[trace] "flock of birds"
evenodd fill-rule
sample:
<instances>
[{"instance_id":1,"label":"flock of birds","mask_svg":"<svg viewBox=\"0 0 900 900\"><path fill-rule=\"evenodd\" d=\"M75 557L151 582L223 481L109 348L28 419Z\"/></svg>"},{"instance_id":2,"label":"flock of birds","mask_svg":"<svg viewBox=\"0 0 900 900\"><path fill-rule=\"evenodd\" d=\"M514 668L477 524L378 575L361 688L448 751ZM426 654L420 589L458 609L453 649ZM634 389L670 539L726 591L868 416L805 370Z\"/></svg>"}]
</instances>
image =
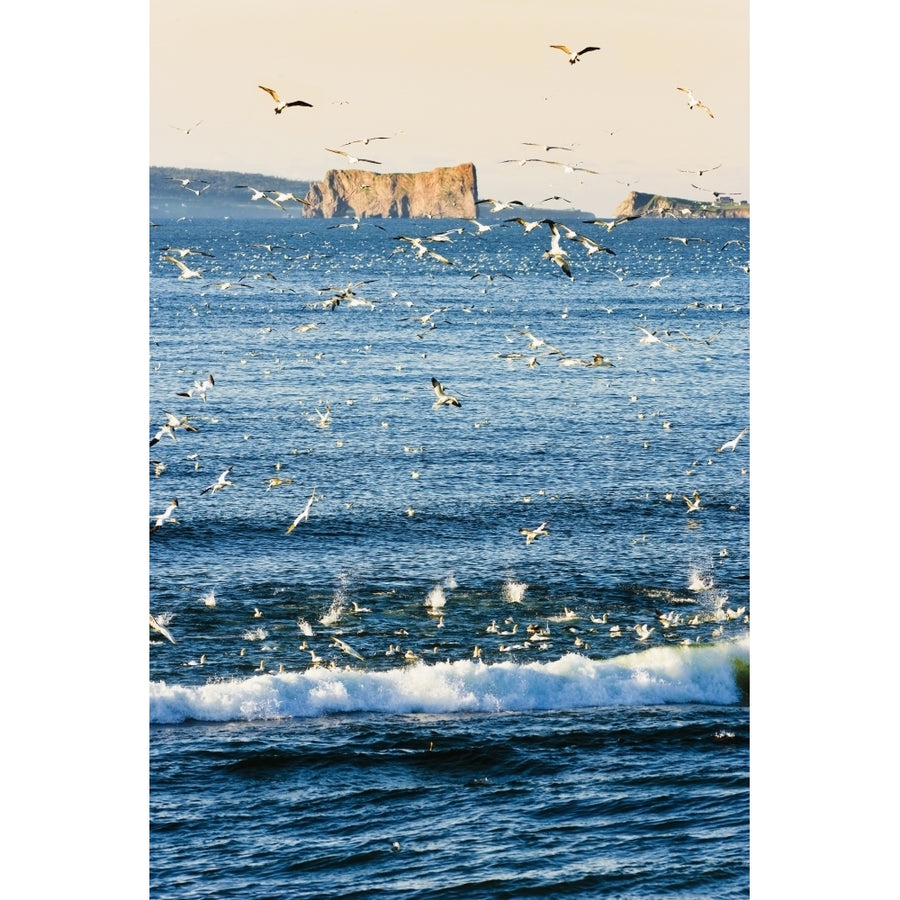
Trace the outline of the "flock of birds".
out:
<instances>
[{"instance_id":1,"label":"flock of birds","mask_svg":"<svg viewBox=\"0 0 900 900\"><path fill-rule=\"evenodd\" d=\"M495 228L519 226L527 235L546 227L550 239L539 259L554 264L567 279L574 281L571 252L566 248L575 245L583 249L585 257L616 257L615 250L557 220L546 217L530 220L521 215L514 215L492 225L469 219L476 235L483 235ZM433 250L432 244L452 244L454 236L464 233L464 226L441 232L423 235L397 235L394 240L404 243L394 251L409 250L417 258L451 266L457 264L448 256ZM615 363L598 352L587 359L570 357L523 328L521 334L529 340L529 366L536 366L540 358L554 356L563 364L612 367ZM329 294L328 298L311 304L311 308L333 311L339 306L374 306L356 292L368 279L341 285L330 285L320 290ZM673 611L659 613L655 626L641 623L631 627L635 640L646 643L657 628L666 631L681 626L693 627L711 619L696 615L687 619ZM212 254L198 249L166 246L160 249L164 260L176 267L179 280L205 278L202 268L193 268L184 260L193 255L210 258ZM544 626L532 621L516 640L499 644L499 652L545 647L551 642L550 617ZM150 438L150 448L167 439L176 440L177 431L197 432L191 417L165 411L165 420ZM282 211L288 203L308 204L307 200L277 189L262 189L247 185L235 185L236 189L249 190L251 201L265 200ZM354 140L326 150L347 159L352 166L358 163L381 165L377 160L355 155L341 148L357 144L368 146L371 142L389 140L389 135L379 135ZM178 523L179 499L174 498L150 520L150 535ZM462 401L433 376L430 383L435 395L433 409L462 408ZM198 398L205 401L217 384L210 374L184 390L174 391L176 396L187 399ZM315 502L321 498L314 486L302 508L286 526L285 534L289 535L310 518ZM274 114L279 115L292 108L313 107L305 100L284 101L274 88L258 85L274 102ZM537 163L562 167L567 172L599 173L585 167L534 157L502 160L522 166ZM230 478L234 465L229 465L198 494L214 496L235 484ZM638 219L640 215L627 215L604 219L589 219L582 223L604 230L607 235L628 222ZM475 205L490 204L490 213L517 212L526 206L523 201L480 198ZM674 350L679 350L670 340L675 334L638 326L643 334L641 343L657 343ZM587 648L589 644L573 623L579 615L566 607L556 621L567 622L576 648ZM168 628L170 622L166 616L150 613L150 629L163 639L174 644L176 639ZM533 528L521 527L519 531L528 546L550 534L550 521L546 519ZM297 620L304 639L299 648L310 653L310 665L322 665L324 661L307 643L314 633L306 620ZM585 55L602 49L591 45L575 51L563 44L551 44L552 48L565 54L570 65L578 64ZM711 620L722 622L738 618L749 621L744 608L730 610L722 606L712 614ZM518 625L510 616L503 630L494 620L485 632L511 638L517 634ZM344 640L332 634L330 639L334 648L357 661L364 661L364 657ZM687 88L677 87L678 91L686 94L688 107L714 118L714 113ZM688 247L691 243L709 243L708 239L691 235L671 234L659 239ZM208 182L176 178L183 188L198 197L210 187ZM692 496L681 494L689 515L703 511L700 493L695 490ZM747 425L733 438L714 448L716 452L735 451L748 430ZM426 328L436 327L435 317L450 309L443 306L415 318ZM249 277L257 280L262 276L255 274L216 284L223 290L240 286L249 287ZM266 479L266 490L293 483L293 479L279 475ZM428 611L438 619L437 627L443 627L442 602L435 598ZM630 286L646 285L650 289L660 287L667 273L645 282L629 281ZM507 272L486 273L476 270L470 278L513 278ZM331 412L327 405L324 410L316 410L319 426L328 428ZM349 610L341 608L321 620L323 625L332 625ZM599 617L590 615L591 631L608 622L609 612ZM572 149L561 145L522 142L547 151ZM622 637L622 625L612 624L607 632L611 638ZM417 661L422 655L412 649L401 654L408 661ZM680 171L700 177L716 167ZM628 272L620 268L608 270L623 282ZM296 326L299 333L316 328L319 322ZM722 247L723 251L735 246L745 248L741 241L731 240ZM157 476L165 469L165 463L152 460ZM354 603L351 614L356 616L369 611ZM385 655L400 653L400 646L392 643ZM482 658L482 648L476 645L472 650L472 658ZM202 124L202 119L188 129L180 129L186 133ZM267 671L262 660L257 671ZM273 273L266 273L273 281L279 280ZM743 264L744 271L749 274L749 264ZM360 227L357 219L350 227ZM717 198L724 192L712 192ZM565 200L561 196L546 199ZM275 247L260 245L271 251ZM681 218L672 211L672 218Z\"/></svg>"}]
</instances>

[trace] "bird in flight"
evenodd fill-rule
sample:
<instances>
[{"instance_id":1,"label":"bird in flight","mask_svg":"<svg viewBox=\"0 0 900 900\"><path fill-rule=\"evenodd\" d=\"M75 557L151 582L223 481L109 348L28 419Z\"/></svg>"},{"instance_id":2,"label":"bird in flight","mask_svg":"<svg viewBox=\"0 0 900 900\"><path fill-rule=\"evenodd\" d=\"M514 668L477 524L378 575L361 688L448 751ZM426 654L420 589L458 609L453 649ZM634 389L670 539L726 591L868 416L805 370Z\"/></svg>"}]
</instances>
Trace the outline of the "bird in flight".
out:
<instances>
[{"instance_id":1,"label":"bird in flight","mask_svg":"<svg viewBox=\"0 0 900 900\"><path fill-rule=\"evenodd\" d=\"M197 127L202 124L202 119L188 128L184 128L177 126L172 125L171 127L184 133L188 135Z\"/></svg>"},{"instance_id":2,"label":"bird in flight","mask_svg":"<svg viewBox=\"0 0 900 900\"><path fill-rule=\"evenodd\" d=\"M234 466L230 466L220 474L216 482L212 483L201 491L201 495L211 491L214 493L222 489L227 486L233 486L233 482L229 481L228 477Z\"/></svg>"},{"instance_id":3,"label":"bird in flight","mask_svg":"<svg viewBox=\"0 0 900 900\"><path fill-rule=\"evenodd\" d=\"M524 144L522 145L539 147L545 151L543 152L549 152L553 150L559 150L572 151L572 148L564 146L543 144L535 142L521 142Z\"/></svg>"},{"instance_id":4,"label":"bird in flight","mask_svg":"<svg viewBox=\"0 0 900 900\"><path fill-rule=\"evenodd\" d=\"M368 145L370 141L379 140L386 140L391 138L388 136L373 136L365 138L356 139L349 141L340 146L349 146L353 144L360 143Z\"/></svg>"},{"instance_id":5,"label":"bird in flight","mask_svg":"<svg viewBox=\"0 0 900 900\"><path fill-rule=\"evenodd\" d=\"M712 193L717 200L721 196L740 196L740 192L734 192L730 191L726 192L719 191L715 191L705 188L704 188L692 183L692 187L699 190L703 190Z\"/></svg>"},{"instance_id":6,"label":"bird in flight","mask_svg":"<svg viewBox=\"0 0 900 900\"><path fill-rule=\"evenodd\" d=\"M687 102L690 109L698 108L705 111L710 118L714 118L714 115L708 106L697 99L690 88L680 87L675 88L679 91L687 94Z\"/></svg>"},{"instance_id":7,"label":"bird in flight","mask_svg":"<svg viewBox=\"0 0 900 900\"><path fill-rule=\"evenodd\" d=\"M522 528L518 531L526 537L526 547L534 541L541 536L545 536L549 534L547 530L548 521L544 521L540 525L533 529Z\"/></svg>"},{"instance_id":8,"label":"bird in flight","mask_svg":"<svg viewBox=\"0 0 900 900\"><path fill-rule=\"evenodd\" d=\"M349 160L352 165L360 162L376 165L380 165L383 163L371 159L359 158L339 149L326 148L325 149L333 153L343 156Z\"/></svg>"},{"instance_id":9,"label":"bird in flight","mask_svg":"<svg viewBox=\"0 0 900 900\"><path fill-rule=\"evenodd\" d=\"M588 52L600 50L600 47L592 46L588 46L576 52L572 51L567 45L548 45L552 48L560 50L568 56L570 65L573 65L579 61L582 55Z\"/></svg>"},{"instance_id":10,"label":"bird in flight","mask_svg":"<svg viewBox=\"0 0 900 900\"><path fill-rule=\"evenodd\" d=\"M178 278L182 280L188 279L194 277L202 277L201 272L190 268L182 261L170 255L166 254L164 258L173 263L178 267L181 273Z\"/></svg>"},{"instance_id":11,"label":"bird in flight","mask_svg":"<svg viewBox=\"0 0 900 900\"><path fill-rule=\"evenodd\" d=\"M705 169L691 170L683 170L679 169L678 171L686 174L694 174L698 176L701 176L710 171L716 170L721 167L721 164L718 164Z\"/></svg>"},{"instance_id":12,"label":"bird in flight","mask_svg":"<svg viewBox=\"0 0 900 900\"><path fill-rule=\"evenodd\" d=\"M290 107L312 107L312 104L305 101L299 100L288 102L283 101L274 89L260 85L257 86L271 96L275 103L274 111L276 115L282 113L285 108Z\"/></svg>"},{"instance_id":13,"label":"bird in flight","mask_svg":"<svg viewBox=\"0 0 900 900\"><path fill-rule=\"evenodd\" d=\"M666 236L659 238L662 240L677 241L687 246L689 242L696 242L709 243L709 240L699 237Z\"/></svg>"},{"instance_id":14,"label":"bird in flight","mask_svg":"<svg viewBox=\"0 0 900 900\"><path fill-rule=\"evenodd\" d=\"M457 407L461 407L461 403L457 398L446 393L441 384L435 377L432 376L431 383L437 397L437 401L433 404L433 408L438 408L443 405L452 405Z\"/></svg>"},{"instance_id":15,"label":"bird in flight","mask_svg":"<svg viewBox=\"0 0 900 900\"><path fill-rule=\"evenodd\" d=\"M193 386L186 391L182 391L176 392L176 396L188 397L189 398L195 394L199 395L204 401L207 399L206 392L215 385L215 382L212 373L207 378L202 381L196 380Z\"/></svg>"},{"instance_id":16,"label":"bird in flight","mask_svg":"<svg viewBox=\"0 0 900 900\"><path fill-rule=\"evenodd\" d=\"M625 222L640 218L640 214L634 215L623 215L611 220L598 219L588 220L583 220L584 224L592 224L604 227L610 232L616 227Z\"/></svg>"},{"instance_id":17,"label":"bird in flight","mask_svg":"<svg viewBox=\"0 0 900 900\"><path fill-rule=\"evenodd\" d=\"M317 498L315 486L304 508L287 529L285 534L290 534L297 526L300 522L308 520L311 509L314 502Z\"/></svg>"},{"instance_id":18,"label":"bird in flight","mask_svg":"<svg viewBox=\"0 0 900 900\"><path fill-rule=\"evenodd\" d=\"M551 240L551 248L542 254L542 259L549 259L560 267L565 275L571 280L574 280L568 261L568 253L560 248L560 234L557 223L551 220L542 220L547 222L552 235Z\"/></svg>"},{"instance_id":19,"label":"bird in flight","mask_svg":"<svg viewBox=\"0 0 900 900\"><path fill-rule=\"evenodd\" d=\"M748 430L749 426L747 426L734 438L720 446L715 448L716 452L720 452L727 450L735 451L738 444L741 439Z\"/></svg>"},{"instance_id":20,"label":"bird in flight","mask_svg":"<svg viewBox=\"0 0 900 900\"><path fill-rule=\"evenodd\" d=\"M491 198L486 198L475 202L476 206L483 203L491 203L492 205L491 212L499 212L505 209L510 209L515 206L524 206L524 202L516 200L506 201L501 201Z\"/></svg>"},{"instance_id":21,"label":"bird in flight","mask_svg":"<svg viewBox=\"0 0 900 900\"><path fill-rule=\"evenodd\" d=\"M687 512L689 513L701 510L702 508L700 505L701 498L698 490L694 490L692 499L683 494L681 495L687 506Z\"/></svg>"},{"instance_id":22,"label":"bird in flight","mask_svg":"<svg viewBox=\"0 0 900 900\"><path fill-rule=\"evenodd\" d=\"M179 504L177 498L174 498L171 502L164 511L164 512L157 516L150 528L150 532L153 533L163 526L166 521L178 522L174 518L174 514Z\"/></svg>"}]
</instances>

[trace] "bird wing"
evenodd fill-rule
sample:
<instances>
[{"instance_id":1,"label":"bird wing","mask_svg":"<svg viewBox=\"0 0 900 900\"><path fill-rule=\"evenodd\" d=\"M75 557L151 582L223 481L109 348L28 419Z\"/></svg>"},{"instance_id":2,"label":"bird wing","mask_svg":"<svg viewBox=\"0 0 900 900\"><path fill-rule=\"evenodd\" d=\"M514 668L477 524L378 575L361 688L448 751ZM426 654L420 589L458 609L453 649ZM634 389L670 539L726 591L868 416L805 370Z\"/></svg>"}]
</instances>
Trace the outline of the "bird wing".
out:
<instances>
[{"instance_id":1,"label":"bird wing","mask_svg":"<svg viewBox=\"0 0 900 900\"><path fill-rule=\"evenodd\" d=\"M273 99L276 103L280 103L281 99L275 90L258 84L258 87L268 93Z\"/></svg>"},{"instance_id":2,"label":"bird wing","mask_svg":"<svg viewBox=\"0 0 900 900\"><path fill-rule=\"evenodd\" d=\"M579 56L587 52L599 50L602 48L593 46L588 46L577 52Z\"/></svg>"},{"instance_id":3,"label":"bird wing","mask_svg":"<svg viewBox=\"0 0 900 900\"><path fill-rule=\"evenodd\" d=\"M286 103L286 106L290 107L294 107L298 106L303 107L312 107L312 104L302 100L299 100Z\"/></svg>"},{"instance_id":4,"label":"bird wing","mask_svg":"<svg viewBox=\"0 0 900 900\"><path fill-rule=\"evenodd\" d=\"M548 45L552 48L558 49L568 55L572 55L572 51L565 45Z\"/></svg>"}]
</instances>

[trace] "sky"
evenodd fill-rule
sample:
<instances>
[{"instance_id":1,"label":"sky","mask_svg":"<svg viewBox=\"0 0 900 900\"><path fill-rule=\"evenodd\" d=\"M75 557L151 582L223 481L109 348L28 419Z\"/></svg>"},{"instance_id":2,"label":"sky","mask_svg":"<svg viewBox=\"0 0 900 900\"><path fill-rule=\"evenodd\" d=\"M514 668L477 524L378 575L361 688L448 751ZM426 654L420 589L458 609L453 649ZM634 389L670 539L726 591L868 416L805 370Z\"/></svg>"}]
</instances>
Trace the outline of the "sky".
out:
<instances>
[{"instance_id":1,"label":"sky","mask_svg":"<svg viewBox=\"0 0 900 900\"><path fill-rule=\"evenodd\" d=\"M712 201L712 190L749 200L750 29L748 0L568 0L563 6L535 0L457 0L447 5L400 0L309 2L279 0L149 0L149 156L151 165L259 173L291 179L319 181L329 169L351 167L351 162L328 151L354 140L375 136L389 138L342 149L382 165L356 164L375 172L415 172L472 161L476 167L479 196L537 204L556 194L599 216L609 216L631 190ZM274 112L274 102L258 85L274 88L283 100L303 100L313 105ZM600 47L573 64L553 44ZM545 158L593 172L566 172L562 166L502 161ZM713 111L714 118L688 106L684 86ZM524 142L571 148L550 151ZM720 167L701 176L689 172Z\"/></svg>"}]
</instances>

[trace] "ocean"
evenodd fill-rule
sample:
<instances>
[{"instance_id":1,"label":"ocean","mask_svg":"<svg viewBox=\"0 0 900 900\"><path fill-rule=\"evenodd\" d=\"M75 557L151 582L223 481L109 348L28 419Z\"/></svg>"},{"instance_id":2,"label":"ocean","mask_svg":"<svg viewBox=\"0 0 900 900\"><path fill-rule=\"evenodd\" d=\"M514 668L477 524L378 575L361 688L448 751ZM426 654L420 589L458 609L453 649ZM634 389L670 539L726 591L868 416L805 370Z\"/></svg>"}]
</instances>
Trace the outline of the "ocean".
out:
<instances>
[{"instance_id":1,"label":"ocean","mask_svg":"<svg viewBox=\"0 0 900 900\"><path fill-rule=\"evenodd\" d=\"M750 888L749 679L750 567L749 220L642 218L608 229L550 210L571 277L550 257L551 223L530 230L479 206L483 233L464 220L331 220L291 218L159 221L149 234L149 890L151 898L289 898L748 897ZM591 253L566 228L611 249ZM184 278L176 260L200 274Z\"/></svg>"}]
</instances>

